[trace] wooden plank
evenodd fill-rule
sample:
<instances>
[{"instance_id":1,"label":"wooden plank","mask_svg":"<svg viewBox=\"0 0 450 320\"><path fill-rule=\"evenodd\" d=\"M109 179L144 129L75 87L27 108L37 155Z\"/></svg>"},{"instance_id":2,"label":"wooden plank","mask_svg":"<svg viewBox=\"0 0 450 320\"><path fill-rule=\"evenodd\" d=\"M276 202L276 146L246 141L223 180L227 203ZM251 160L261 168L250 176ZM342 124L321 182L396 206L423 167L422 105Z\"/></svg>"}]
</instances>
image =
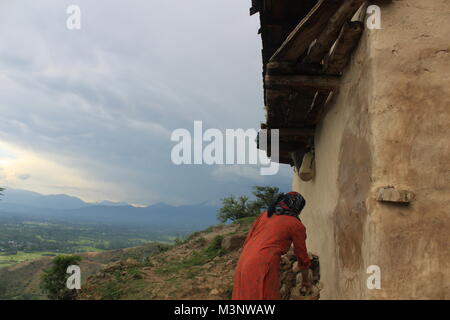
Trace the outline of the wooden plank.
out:
<instances>
[{"instance_id":1,"label":"wooden plank","mask_svg":"<svg viewBox=\"0 0 450 320\"><path fill-rule=\"evenodd\" d=\"M307 122L314 124L317 124L318 120L319 119L320 119L324 111L325 107L326 104L330 97L331 92L329 91L318 91L315 96L314 101L307 115Z\"/></svg>"},{"instance_id":2,"label":"wooden plank","mask_svg":"<svg viewBox=\"0 0 450 320\"><path fill-rule=\"evenodd\" d=\"M284 138L287 139L291 139L296 138L300 141L305 141L310 138L314 136L315 132L315 129L310 127L298 128L270 128L266 126L268 125L263 124L264 129L268 130L267 135L270 143L270 130L273 130L278 129L279 131L279 135L280 139Z\"/></svg>"},{"instance_id":3,"label":"wooden plank","mask_svg":"<svg viewBox=\"0 0 450 320\"><path fill-rule=\"evenodd\" d=\"M280 148L278 157L279 159L278 163L282 163L291 164L292 162L292 158L291 160L290 153L292 151L283 150ZM265 150L260 147L259 148L260 150L265 151L266 151L267 157L272 158L270 145L268 145L267 148L269 150ZM298 149L297 147L295 151L299 151L304 150L304 149L306 145L298 144Z\"/></svg>"},{"instance_id":4,"label":"wooden plank","mask_svg":"<svg viewBox=\"0 0 450 320\"><path fill-rule=\"evenodd\" d=\"M336 97L336 95L334 92L330 92L328 95L325 93L319 93L321 96L317 99L319 100L308 115L308 121L315 124L319 123L327 113L333 104Z\"/></svg>"},{"instance_id":5,"label":"wooden plank","mask_svg":"<svg viewBox=\"0 0 450 320\"><path fill-rule=\"evenodd\" d=\"M276 62L269 62L266 67L266 74L271 75L293 75L297 74L306 75L319 75L324 74L323 66L316 66L306 65L294 62L280 62L274 61Z\"/></svg>"},{"instance_id":6,"label":"wooden plank","mask_svg":"<svg viewBox=\"0 0 450 320\"><path fill-rule=\"evenodd\" d=\"M291 166L293 166L294 165L291 158L288 153L287 154L282 156L280 154L280 157L278 163L283 164L287 164Z\"/></svg>"},{"instance_id":7,"label":"wooden plank","mask_svg":"<svg viewBox=\"0 0 450 320\"><path fill-rule=\"evenodd\" d=\"M365 1L363 0L345 0L339 8L331 18L323 31L319 36L316 41L311 47L308 53L303 62L309 64L320 63L323 59L329 52L331 48L336 40L345 22L351 19Z\"/></svg>"},{"instance_id":8,"label":"wooden plank","mask_svg":"<svg viewBox=\"0 0 450 320\"><path fill-rule=\"evenodd\" d=\"M266 89L287 88L314 88L320 90L327 90L334 91L339 89L339 77L333 76L324 75L318 76L294 75L279 76L269 75L265 75L265 85Z\"/></svg>"},{"instance_id":9,"label":"wooden plank","mask_svg":"<svg viewBox=\"0 0 450 320\"><path fill-rule=\"evenodd\" d=\"M351 58L351 54L357 45L360 39L364 29L364 24L359 21L352 21L346 23L343 27L333 50L329 55L326 60L326 64L325 73L333 75L341 75L343 71L349 62Z\"/></svg>"},{"instance_id":10,"label":"wooden plank","mask_svg":"<svg viewBox=\"0 0 450 320\"><path fill-rule=\"evenodd\" d=\"M324 71L326 74L341 75L349 61L351 57L351 53L358 43L363 32L364 26L365 14L368 5L368 1L364 1L364 2L354 16L353 21L345 23L336 42L335 43L331 53L326 57ZM318 91L315 98L311 109L308 113L307 118L308 123L316 124L323 118L331 104L331 101L336 95L329 91Z\"/></svg>"},{"instance_id":11,"label":"wooden plank","mask_svg":"<svg viewBox=\"0 0 450 320\"><path fill-rule=\"evenodd\" d=\"M279 150L283 152L292 152L299 151L304 149L305 145L309 144L309 140L307 141L287 142L280 141L279 144ZM270 152L271 148L271 144L269 144L268 143L267 148ZM267 150L262 148L262 146L260 146L259 149L264 151L268 151Z\"/></svg>"},{"instance_id":12,"label":"wooden plank","mask_svg":"<svg viewBox=\"0 0 450 320\"><path fill-rule=\"evenodd\" d=\"M291 153L287 151L281 151L280 150L279 155L278 163L288 164L292 166L294 165L291 155ZM271 159L273 162L272 156Z\"/></svg>"},{"instance_id":13,"label":"wooden plank","mask_svg":"<svg viewBox=\"0 0 450 320\"><path fill-rule=\"evenodd\" d=\"M352 20L353 21L359 21L364 23L366 22L367 10L367 9L369 5L369 1L366 0L355 14Z\"/></svg>"},{"instance_id":14,"label":"wooden plank","mask_svg":"<svg viewBox=\"0 0 450 320\"><path fill-rule=\"evenodd\" d=\"M262 7L261 4L261 0L252 0L252 5L250 9L250 16L251 16L256 13L261 11Z\"/></svg>"},{"instance_id":15,"label":"wooden plank","mask_svg":"<svg viewBox=\"0 0 450 320\"><path fill-rule=\"evenodd\" d=\"M280 142L280 150L282 150L284 152L294 152L303 151L306 145L309 144L309 139L308 141L296 142Z\"/></svg>"},{"instance_id":16,"label":"wooden plank","mask_svg":"<svg viewBox=\"0 0 450 320\"><path fill-rule=\"evenodd\" d=\"M305 137L310 138L308 137L313 137L315 133L315 129L313 128L279 128L280 138L283 137Z\"/></svg>"},{"instance_id":17,"label":"wooden plank","mask_svg":"<svg viewBox=\"0 0 450 320\"><path fill-rule=\"evenodd\" d=\"M279 90L265 89L265 96L266 100L265 102L267 114L267 124L271 127L275 127L284 126L286 110L288 109L289 105L289 91L287 88L283 88L283 90Z\"/></svg>"},{"instance_id":18,"label":"wooden plank","mask_svg":"<svg viewBox=\"0 0 450 320\"><path fill-rule=\"evenodd\" d=\"M250 10L250 16L254 15L255 14L260 11L260 9L256 7L251 7Z\"/></svg>"},{"instance_id":19,"label":"wooden plank","mask_svg":"<svg viewBox=\"0 0 450 320\"><path fill-rule=\"evenodd\" d=\"M305 53L314 39L318 36L334 13L335 13L339 6L340 1L334 0L319 0L317 4L312 9L305 18L304 17L289 35L278 50L273 55L270 59L270 61L296 61Z\"/></svg>"}]
</instances>

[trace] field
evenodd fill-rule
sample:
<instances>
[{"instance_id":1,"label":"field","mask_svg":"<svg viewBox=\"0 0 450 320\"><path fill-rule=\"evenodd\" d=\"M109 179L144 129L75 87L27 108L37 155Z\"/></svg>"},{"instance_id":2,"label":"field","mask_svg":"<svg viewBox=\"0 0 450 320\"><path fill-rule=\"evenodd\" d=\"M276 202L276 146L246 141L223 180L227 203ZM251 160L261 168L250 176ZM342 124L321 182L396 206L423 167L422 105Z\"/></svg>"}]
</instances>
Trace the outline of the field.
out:
<instances>
[{"instance_id":1,"label":"field","mask_svg":"<svg viewBox=\"0 0 450 320\"><path fill-rule=\"evenodd\" d=\"M20 252L20 251L15 254L9 255L4 254L0 254L0 268L2 267L11 266L18 263L43 257L48 256L55 256L59 253L55 252Z\"/></svg>"},{"instance_id":2,"label":"field","mask_svg":"<svg viewBox=\"0 0 450 320\"><path fill-rule=\"evenodd\" d=\"M147 228L123 228L116 226L112 226L96 224L83 224L65 223L50 221L43 221L28 219L24 220L16 217L8 217L0 216L0 268L13 265L21 262L47 256L54 256L60 254L64 254L112 250L136 246L151 242L170 243L174 240L174 235L165 235L160 231Z\"/></svg>"}]
</instances>

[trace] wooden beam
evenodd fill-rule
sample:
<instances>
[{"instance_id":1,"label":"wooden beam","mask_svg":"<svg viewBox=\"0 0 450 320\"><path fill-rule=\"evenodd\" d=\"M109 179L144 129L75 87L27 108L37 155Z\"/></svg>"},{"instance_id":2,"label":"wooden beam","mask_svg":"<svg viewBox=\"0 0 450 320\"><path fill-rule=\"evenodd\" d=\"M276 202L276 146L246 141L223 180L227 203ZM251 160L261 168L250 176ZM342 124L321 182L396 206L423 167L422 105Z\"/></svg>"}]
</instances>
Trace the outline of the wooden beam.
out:
<instances>
[{"instance_id":1,"label":"wooden beam","mask_svg":"<svg viewBox=\"0 0 450 320\"><path fill-rule=\"evenodd\" d=\"M346 23L343 27L333 50L329 55L326 60L326 64L325 73L333 75L341 75L343 71L349 62L351 57L351 54L357 45L360 39L364 29L364 24L359 21L352 21Z\"/></svg>"},{"instance_id":2,"label":"wooden beam","mask_svg":"<svg viewBox=\"0 0 450 320\"><path fill-rule=\"evenodd\" d=\"M319 36L316 41L311 47L308 54L305 58L303 62L309 64L320 63L326 55L330 50L340 33L341 29L345 22L351 19L365 1L363 0L344 0L339 8L331 18L323 31Z\"/></svg>"},{"instance_id":3,"label":"wooden beam","mask_svg":"<svg viewBox=\"0 0 450 320\"><path fill-rule=\"evenodd\" d=\"M289 137L287 136L294 137L313 137L315 133L315 129L313 128L279 128L280 138L283 137Z\"/></svg>"},{"instance_id":4,"label":"wooden beam","mask_svg":"<svg viewBox=\"0 0 450 320\"><path fill-rule=\"evenodd\" d=\"M307 121L316 125L323 114L325 109L325 106L330 98L331 92L329 91L318 91L315 97L312 105L307 115Z\"/></svg>"},{"instance_id":5,"label":"wooden beam","mask_svg":"<svg viewBox=\"0 0 450 320\"><path fill-rule=\"evenodd\" d=\"M284 164L288 164L288 165L292 166L294 165L290 156L288 155L284 156L280 156L278 163Z\"/></svg>"},{"instance_id":6,"label":"wooden beam","mask_svg":"<svg viewBox=\"0 0 450 320\"><path fill-rule=\"evenodd\" d=\"M269 62L266 67L266 75L294 75L298 74L305 75L319 75L324 74L323 66L318 66L306 65L294 62L279 62L275 61L273 62Z\"/></svg>"},{"instance_id":7,"label":"wooden beam","mask_svg":"<svg viewBox=\"0 0 450 320\"><path fill-rule=\"evenodd\" d=\"M351 57L351 53L358 43L363 32L366 13L368 5L368 1L364 1L360 8L355 14L353 18L353 21L345 23L338 38L335 43L331 53L326 57L324 71L326 74L337 75L341 75L349 61ZM317 124L323 117L331 104L331 101L336 95L329 91L317 91L314 101L307 115L307 122Z\"/></svg>"},{"instance_id":8,"label":"wooden beam","mask_svg":"<svg viewBox=\"0 0 450 320\"><path fill-rule=\"evenodd\" d=\"M260 9L255 7L251 7L249 13L250 11L250 16L254 15L255 13L259 12Z\"/></svg>"},{"instance_id":9,"label":"wooden beam","mask_svg":"<svg viewBox=\"0 0 450 320\"><path fill-rule=\"evenodd\" d=\"M365 23L366 23L367 9L369 5L369 1L366 0L355 14L352 20L353 21L359 21Z\"/></svg>"},{"instance_id":10,"label":"wooden beam","mask_svg":"<svg viewBox=\"0 0 450 320\"><path fill-rule=\"evenodd\" d=\"M314 88L320 90L328 90L333 91L338 90L339 86L339 77L326 75L316 76L294 75L280 76L266 75L265 78L265 89L287 88Z\"/></svg>"},{"instance_id":11,"label":"wooden beam","mask_svg":"<svg viewBox=\"0 0 450 320\"><path fill-rule=\"evenodd\" d=\"M334 13L335 13L339 6L340 1L336 0L319 0L317 3L305 18L304 17L289 35L278 50L274 53L270 59L270 61L296 61L305 53L314 39L318 36Z\"/></svg>"},{"instance_id":12,"label":"wooden beam","mask_svg":"<svg viewBox=\"0 0 450 320\"><path fill-rule=\"evenodd\" d=\"M278 129L280 134L280 138L282 136L287 136L289 137L296 136L303 137L301 136L308 137L314 136L315 132L315 128L311 127L293 128L278 128L270 127L265 123L261 123L259 127L263 130L273 130ZM270 136L270 131L268 131L268 135Z\"/></svg>"},{"instance_id":13,"label":"wooden beam","mask_svg":"<svg viewBox=\"0 0 450 320\"><path fill-rule=\"evenodd\" d=\"M304 149L308 142L310 141L304 141L300 142L280 142L280 150L288 152L296 152Z\"/></svg>"},{"instance_id":14,"label":"wooden beam","mask_svg":"<svg viewBox=\"0 0 450 320\"><path fill-rule=\"evenodd\" d=\"M281 150L281 149L279 150L278 163L292 164L292 159L289 151ZM271 149L272 148L268 147L268 150L264 150L262 151L266 151L267 157L272 158L271 154L270 153ZM301 145L299 151L300 151L302 147Z\"/></svg>"},{"instance_id":15,"label":"wooden beam","mask_svg":"<svg viewBox=\"0 0 450 320\"><path fill-rule=\"evenodd\" d=\"M309 140L307 141L302 141L290 142L280 141L279 144L279 150L283 152L293 152L302 150L306 147L305 146L309 144ZM267 148L265 149L260 146L259 149L265 151L271 150L271 144L267 144Z\"/></svg>"},{"instance_id":16,"label":"wooden beam","mask_svg":"<svg viewBox=\"0 0 450 320\"><path fill-rule=\"evenodd\" d=\"M256 13L260 11L261 9L261 1L259 0L252 0L252 5L250 9L250 16L251 16Z\"/></svg>"}]
</instances>

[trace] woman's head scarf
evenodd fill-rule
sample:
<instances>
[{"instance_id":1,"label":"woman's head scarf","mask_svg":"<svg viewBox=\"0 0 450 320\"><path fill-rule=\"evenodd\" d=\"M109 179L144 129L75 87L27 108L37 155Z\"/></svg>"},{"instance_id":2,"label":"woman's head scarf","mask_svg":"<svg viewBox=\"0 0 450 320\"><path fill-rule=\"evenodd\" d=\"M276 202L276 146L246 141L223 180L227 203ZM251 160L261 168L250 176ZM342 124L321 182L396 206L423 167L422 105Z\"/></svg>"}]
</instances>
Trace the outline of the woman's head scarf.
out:
<instances>
[{"instance_id":1,"label":"woman's head scarf","mask_svg":"<svg viewBox=\"0 0 450 320\"><path fill-rule=\"evenodd\" d=\"M269 207L268 210L268 215L270 218L273 214L278 215L287 215L297 217L303 209L306 203L306 202L302 195L296 192L290 192L286 194L284 193L279 194Z\"/></svg>"}]
</instances>

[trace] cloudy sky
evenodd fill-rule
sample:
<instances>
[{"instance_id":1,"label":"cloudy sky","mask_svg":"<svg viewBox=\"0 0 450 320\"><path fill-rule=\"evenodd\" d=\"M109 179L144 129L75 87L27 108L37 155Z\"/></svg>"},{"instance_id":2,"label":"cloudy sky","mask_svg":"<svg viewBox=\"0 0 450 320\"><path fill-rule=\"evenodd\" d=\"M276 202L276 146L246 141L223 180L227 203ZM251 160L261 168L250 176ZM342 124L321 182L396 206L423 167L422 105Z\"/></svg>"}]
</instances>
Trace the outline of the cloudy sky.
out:
<instances>
[{"instance_id":1,"label":"cloudy sky","mask_svg":"<svg viewBox=\"0 0 450 320\"><path fill-rule=\"evenodd\" d=\"M257 128L264 119L261 68L261 41L257 33L259 25L258 16L248 16L251 0L70 0L1 0L0 6L0 185L48 194L62 193L77 196L87 201L113 200L141 204L150 204L161 201L173 204L183 204L218 200L226 195L245 193L254 185L277 185L284 190L290 186L290 168L284 165L276 176L260 176L258 166L244 165L174 165L169 157L175 143L170 141L171 132L179 127L193 131L193 120L201 120L205 129ZM68 5L77 4L81 10L81 30L69 30L66 26Z\"/></svg>"}]
</instances>

